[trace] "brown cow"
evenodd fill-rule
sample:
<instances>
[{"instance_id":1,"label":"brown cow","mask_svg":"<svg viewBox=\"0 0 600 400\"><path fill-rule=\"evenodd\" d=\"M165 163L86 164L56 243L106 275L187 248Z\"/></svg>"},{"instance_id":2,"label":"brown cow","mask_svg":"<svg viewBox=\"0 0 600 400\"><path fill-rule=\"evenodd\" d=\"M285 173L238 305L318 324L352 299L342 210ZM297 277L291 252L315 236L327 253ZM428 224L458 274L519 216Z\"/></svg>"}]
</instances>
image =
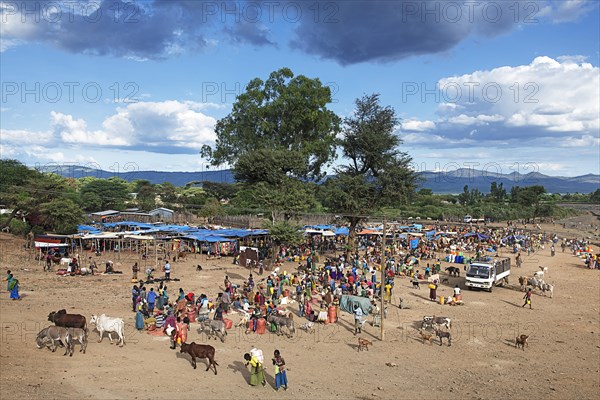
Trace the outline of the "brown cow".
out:
<instances>
[{"instance_id":1,"label":"brown cow","mask_svg":"<svg viewBox=\"0 0 600 400\"><path fill-rule=\"evenodd\" d=\"M86 324L86 319L83 315L77 314L67 314L65 309L55 312L51 312L48 316L48 320L58 326L69 328L79 328L87 331Z\"/></svg>"},{"instance_id":2,"label":"brown cow","mask_svg":"<svg viewBox=\"0 0 600 400\"><path fill-rule=\"evenodd\" d=\"M189 343L191 344L183 343L181 345L180 353L187 353L191 356L192 364L193 368L196 369L196 358L208 358L207 372L212 364L214 368L215 374L217 376L217 370L216 366L219 364L214 360L215 351L215 347L208 345L196 344L195 342Z\"/></svg>"}]
</instances>

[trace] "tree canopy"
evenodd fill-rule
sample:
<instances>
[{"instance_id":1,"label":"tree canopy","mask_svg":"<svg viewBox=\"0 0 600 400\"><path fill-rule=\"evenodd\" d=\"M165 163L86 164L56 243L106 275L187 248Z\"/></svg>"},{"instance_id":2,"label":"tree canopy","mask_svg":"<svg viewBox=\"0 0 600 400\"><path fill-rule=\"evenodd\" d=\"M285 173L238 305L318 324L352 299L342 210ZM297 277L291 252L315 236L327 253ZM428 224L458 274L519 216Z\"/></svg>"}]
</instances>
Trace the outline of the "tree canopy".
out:
<instances>
[{"instance_id":1,"label":"tree canopy","mask_svg":"<svg viewBox=\"0 0 600 400\"><path fill-rule=\"evenodd\" d=\"M340 118L326 106L332 101L330 88L322 84L318 78L311 79L302 75L295 76L289 68L283 68L271 73L266 82L258 78L252 80L245 88L245 92L239 95L230 114L217 122L215 130L217 136L215 148L204 146L201 154L215 165L227 163L233 167L236 179L245 182L257 182L261 181L277 184L286 176L305 179L310 178L317 179L321 176L323 169L335 158L335 137L339 131Z\"/></svg>"},{"instance_id":2,"label":"tree canopy","mask_svg":"<svg viewBox=\"0 0 600 400\"><path fill-rule=\"evenodd\" d=\"M380 105L379 94L373 94L357 99L354 114L344 120L343 137L340 141L343 156L347 163L337 168L336 175L327 180L324 188L326 205L334 212L343 214L349 221L351 235L356 226L364 217L378 211L383 207L405 202L416 188L417 176L410 168L411 157L399 149L402 140L393 133L398 122L394 108Z\"/></svg>"}]
</instances>

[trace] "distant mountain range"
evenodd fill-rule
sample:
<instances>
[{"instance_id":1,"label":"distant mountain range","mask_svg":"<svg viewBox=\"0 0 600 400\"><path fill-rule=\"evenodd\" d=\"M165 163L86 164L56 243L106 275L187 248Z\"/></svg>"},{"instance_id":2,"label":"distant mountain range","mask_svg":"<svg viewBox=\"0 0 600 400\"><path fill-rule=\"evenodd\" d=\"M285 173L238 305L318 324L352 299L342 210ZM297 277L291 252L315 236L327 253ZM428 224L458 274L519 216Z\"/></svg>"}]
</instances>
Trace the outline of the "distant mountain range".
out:
<instances>
[{"instance_id":1,"label":"distant mountain range","mask_svg":"<svg viewBox=\"0 0 600 400\"><path fill-rule=\"evenodd\" d=\"M421 187L431 189L436 193L461 193L465 185L469 185L469 189L476 188L482 192L489 193L491 182L502 183L504 188L508 191L514 186L526 186L539 185L544 186L548 193L590 193L600 188L600 175L590 174L574 177L549 176L536 172L521 174L517 172L506 174L502 174L471 169L458 169L453 171L443 172L423 172L419 174L424 180Z\"/></svg>"},{"instance_id":2,"label":"distant mountain range","mask_svg":"<svg viewBox=\"0 0 600 400\"><path fill-rule=\"evenodd\" d=\"M600 175L590 174L574 177L549 176L536 172L521 174L517 172L509 174L501 174L471 169L458 169L453 171L441 172L433 172L427 171L418 173L422 179L421 187L429 189L438 194L457 194L462 192L464 186L468 185L469 189L476 188L485 193L489 192L492 182L502 183L504 188L508 191L514 186L521 186L542 185L549 193L590 193L600 188ZM79 178L89 176L100 178L108 178L117 176L127 181L140 180L147 180L153 184L169 182L176 186L184 186L191 183L205 181L225 183L234 183L235 179L230 169L223 170L196 172L128 171L106 171L83 166L65 165L57 165L52 167L45 167L42 172L52 172L68 178Z\"/></svg>"}]
</instances>

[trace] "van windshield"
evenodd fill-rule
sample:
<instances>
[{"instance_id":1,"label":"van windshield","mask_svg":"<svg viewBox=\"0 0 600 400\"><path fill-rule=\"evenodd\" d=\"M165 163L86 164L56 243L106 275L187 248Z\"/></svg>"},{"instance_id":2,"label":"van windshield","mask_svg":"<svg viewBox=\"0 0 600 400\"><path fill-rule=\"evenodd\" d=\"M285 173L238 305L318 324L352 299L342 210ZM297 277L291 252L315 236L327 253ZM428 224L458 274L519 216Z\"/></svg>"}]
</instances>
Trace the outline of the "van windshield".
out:
<instances>
[{"instance_id":1,"label":"van windshield","mask_svg":"<svg viewBox=\"0 0 600 400\"><path fill-rule=\"evenodd\" d=\"M489 278L490 269L489 267L477 266L471 266L468 271L467 273L467 277L486 279Z\"/></svg>"}]
</instances>

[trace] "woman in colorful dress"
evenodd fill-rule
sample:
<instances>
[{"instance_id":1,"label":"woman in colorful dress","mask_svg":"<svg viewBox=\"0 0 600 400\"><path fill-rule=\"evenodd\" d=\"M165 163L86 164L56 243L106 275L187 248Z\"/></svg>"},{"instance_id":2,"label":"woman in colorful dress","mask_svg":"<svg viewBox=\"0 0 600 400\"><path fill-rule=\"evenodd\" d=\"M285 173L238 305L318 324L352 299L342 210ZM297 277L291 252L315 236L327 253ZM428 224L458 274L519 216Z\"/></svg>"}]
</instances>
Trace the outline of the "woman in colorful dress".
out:
<instances>
[{"instance_id":1,"label":"woman in colorful dress","mask_svg":"<svg viewBox=\"0 0 600 400\"><path fill-rule=\"evenodd\" d=\"M250 365L251 369L250 382L248 383L252 386L256 386L260 383L264 386L266 385L266 381L263 366L261 362L254 356L252 356L248 353L244 354L244 358L246 361L246 366Z\"/></svg>"},{"instance_id":2,"label":"woman in colorful dress","mask_svg":"<svg viewBox=\"0 0 600 400\"><path fill-rule=\"evenodd\" d=\"M8 285L8 289L12 292L10 292L10 299L13 300L20 300L21 298L18 291L19 289L19 281L13 277L11 273L10 278Z\"/></svg>"},{"instance_id":3,"label":"woman in colorful dress","mask_svg":"<svg viewBox=\"0 0 600 400\"><path fill-rule=\"evenodd\" d=\"M288 387L287 377L286 373L285 362L280 353L279 350L275 350L274 353L273 364L275 367L275 378L276 388L277 392L283 385L285 391Z\"/></svg>"}]
</instances>

